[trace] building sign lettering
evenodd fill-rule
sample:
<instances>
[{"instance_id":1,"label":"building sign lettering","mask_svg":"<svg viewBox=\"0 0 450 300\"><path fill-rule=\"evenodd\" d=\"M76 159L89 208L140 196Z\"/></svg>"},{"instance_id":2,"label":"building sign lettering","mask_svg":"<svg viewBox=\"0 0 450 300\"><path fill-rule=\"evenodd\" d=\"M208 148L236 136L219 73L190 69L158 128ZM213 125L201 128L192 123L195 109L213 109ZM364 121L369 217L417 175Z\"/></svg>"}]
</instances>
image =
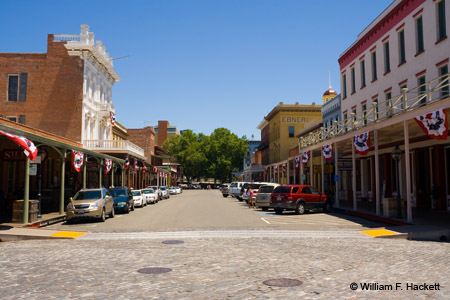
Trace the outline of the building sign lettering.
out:
<instances>
[{"instance_id":1,"label":"building sign lettering","mask_svg":"<svg viewBox=\"0 0 450 300\"><path fill-rule=\"evenodd\" d=\"M285 123L299 123L308 122L308 118L304 117L282 117L282 122Z\"/></svg>"}]
</instances>

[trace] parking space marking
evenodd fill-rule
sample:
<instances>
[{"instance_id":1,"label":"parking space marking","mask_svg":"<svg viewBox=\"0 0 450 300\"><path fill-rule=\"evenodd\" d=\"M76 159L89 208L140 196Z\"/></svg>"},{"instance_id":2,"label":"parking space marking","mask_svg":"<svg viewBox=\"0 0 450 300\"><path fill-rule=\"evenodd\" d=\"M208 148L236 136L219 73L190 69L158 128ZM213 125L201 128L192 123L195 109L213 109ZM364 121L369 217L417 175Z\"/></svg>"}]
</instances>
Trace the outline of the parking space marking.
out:
<instances>
[{"instance_id":1,"label":"parking space marking","mask_svg":"<svg viewBox=\"0 0 450 300\"><path fill-rule=\"evenodd\" d=\"M272 224L263 218L260 219L263 220L265 223L270 224Z\"/></svg>"},{"instance_id":2,"label":"parking space marking","mask_svg":"<svg viewBox=\"0 0 450 300\"><path fill-rule=\"evenodd\" d=\"M373 237L386 236L393 235L397 235L400 233L384 229L378 229L377 230L373 230L359 231L362 233Z\"/></svg>"},{"instance_id":3,"label":"parking space marking","mask_svg":"<svg viewBox=\"0 0 450 300\"><path fill-rule=\"evenodd\" d=\"M72 238L76 238L85 234L87 233L81 232L72 232L62 231L50 235L50 236L55 237L63 237Z\"/></svg>"}]
</instances>

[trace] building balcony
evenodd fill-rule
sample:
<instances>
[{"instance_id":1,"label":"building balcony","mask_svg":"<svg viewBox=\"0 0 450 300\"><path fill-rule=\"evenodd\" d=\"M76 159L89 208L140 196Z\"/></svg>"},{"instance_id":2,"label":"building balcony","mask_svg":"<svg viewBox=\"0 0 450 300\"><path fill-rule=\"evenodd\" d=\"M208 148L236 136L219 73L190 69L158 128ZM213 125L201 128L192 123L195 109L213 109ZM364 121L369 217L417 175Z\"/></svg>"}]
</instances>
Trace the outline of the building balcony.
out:
<instances>
[{"instance_id":1,"label":"building balcony","mask_svg":"<svg viewBox=\"0 0 450 300\"><path fill-rule=\"evenodd\" d=\"M118 153L116 154L122 153L130 155L138 158L144 160L148 160L145 156L144 150L138 146L127 140L84 140L83 143L84 147L90 150L105 153Z\"/></svg>"},{"instance_id":2,"label":"building balcony","mask_svg":"<svg viewBox=\"0 0 450 300\"><path fill-rule=\"evenodd\" d=\"M349 118L339 121L334 121L334 125L327 127L322 127L307 134L299 137L300 145L301 149L318 144L322 142L360 129L365 127L370 128L375 124L393 118L397 118L410 112L449 98L450 94L450 74L446 74L437 78L411 89L403 89L401 94L381 102L374 101L369 108L359 113L351 113Z\"/></svg>"}]
</instances>

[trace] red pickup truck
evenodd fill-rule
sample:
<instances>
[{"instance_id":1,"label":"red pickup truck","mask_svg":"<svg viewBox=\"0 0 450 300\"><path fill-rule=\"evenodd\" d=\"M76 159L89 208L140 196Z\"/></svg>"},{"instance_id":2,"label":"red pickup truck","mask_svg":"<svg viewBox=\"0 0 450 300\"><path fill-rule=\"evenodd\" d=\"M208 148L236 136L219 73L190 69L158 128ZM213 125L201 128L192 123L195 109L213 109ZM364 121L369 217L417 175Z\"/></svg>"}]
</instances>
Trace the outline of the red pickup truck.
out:
<instances>
[{"instance_id":1,"label":"red pickup truck","mask_svg":"<svg viewBox=\"0 0 450 300\"><path fill-rule=\"evenodd\" d=\"M308 185L282 185L275 188L270 197L270 206L274 209L277 214L281 214L285 210L294 210L296 214L304 214L307 209L322 208L326 212L331 211L331 202L327 201L327 197L325 194L321 194L315 187Z\"/></svg>"}]
</instances>

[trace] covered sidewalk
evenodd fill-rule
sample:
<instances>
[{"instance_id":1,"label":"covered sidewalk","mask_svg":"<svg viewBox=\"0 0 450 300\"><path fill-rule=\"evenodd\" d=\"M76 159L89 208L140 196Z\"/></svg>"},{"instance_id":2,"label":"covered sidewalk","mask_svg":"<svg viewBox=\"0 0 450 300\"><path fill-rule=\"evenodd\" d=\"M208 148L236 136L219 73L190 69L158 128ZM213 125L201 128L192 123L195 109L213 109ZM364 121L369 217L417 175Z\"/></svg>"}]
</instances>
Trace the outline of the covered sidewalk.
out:
<instances>
[{"instance_id":1,"label":"covered sidewalk","mask_svg":"<svg viewBox=\"0 0 450 300\"><path fill-rule=\"evenodd\" d=\"M15 221L25 224L35 221L41 213L56 213L63 215L68 198L81 188L114 185L119 178L123 185L124 169L124 160L83 148L81 144L46 132L0 118L0 130L7 133L27 138L39 150L35 161L31 161L17 144L5 136L0 136L0 196L0 223ZM72 166L72 151L84 153L83 163L79 173ZM90 165L91 170L95 166L96 171L88 177L87 166L90 162L96 163ZM30 193L35 200L30 202ZM117 175L116 170L122 170ZM106 162L110 162L108 167Z\"/></svg>"}]
</instances>

